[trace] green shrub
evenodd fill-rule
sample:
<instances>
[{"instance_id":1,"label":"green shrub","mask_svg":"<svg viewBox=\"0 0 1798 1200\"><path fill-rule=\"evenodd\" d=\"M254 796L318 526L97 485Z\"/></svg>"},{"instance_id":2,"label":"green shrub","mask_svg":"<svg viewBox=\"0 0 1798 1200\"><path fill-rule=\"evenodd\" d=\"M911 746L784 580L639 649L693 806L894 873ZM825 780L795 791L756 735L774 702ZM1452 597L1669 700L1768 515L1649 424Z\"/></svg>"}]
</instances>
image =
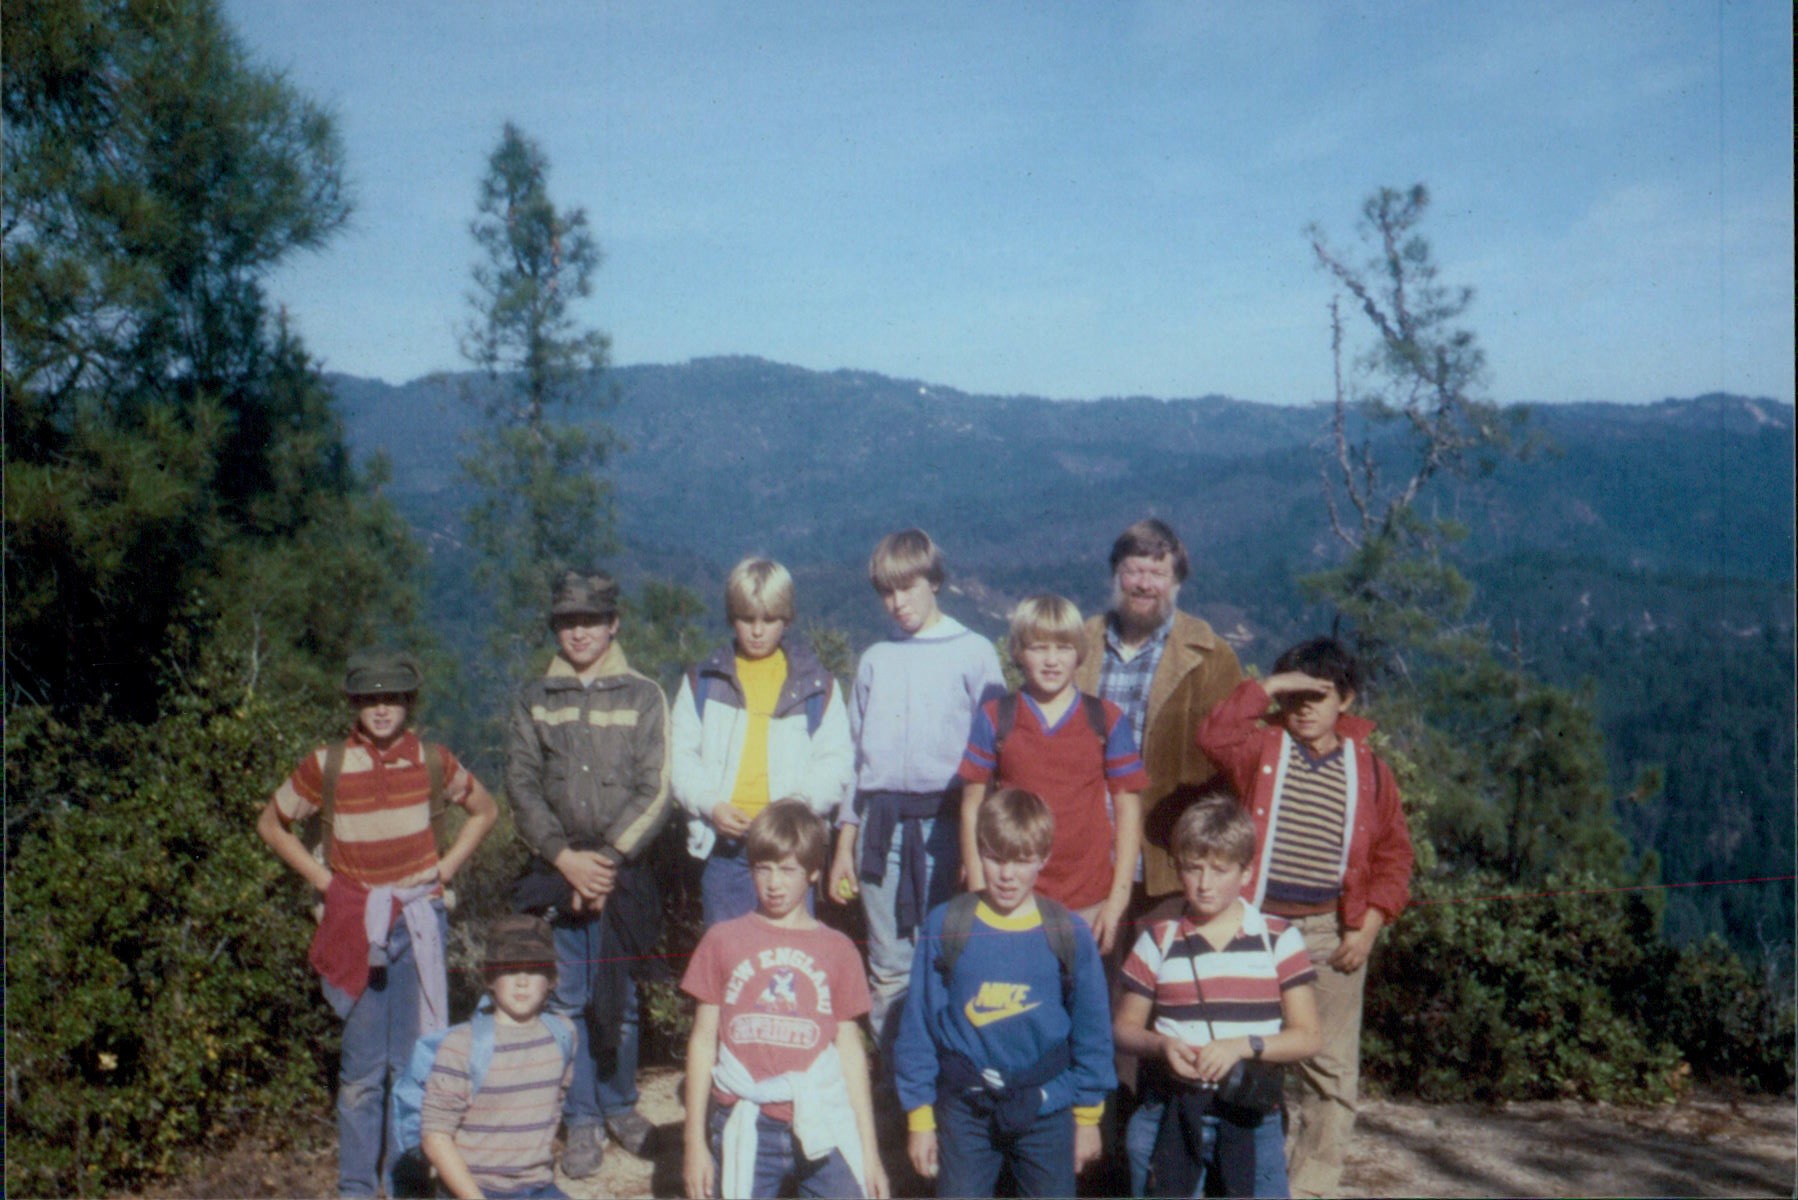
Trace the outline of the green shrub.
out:
<instances>
[{"instance_id":1,"label":"green shrub","mask_svg":"<svg viewBox=\"0 0 1798 1200\"><path fill-rule=\"evenodd\" d=\"M1501 890L1495 878L1480 872L1449 882L1427 881L1376 957L1367 983L1363 1071L1375 1086L1433 1101L1579 1098L1624 1102L1656 1101L1671 1096L1679 1080L1675 1050L1651 1034L1631 1000L1647 990L1663 958L1652 911L1637 893L1576 894L1594 885L1588 878L1562 879L1544 895L1492 900Z\"/></svg>"},{"instance_id":2,"label":"green shrub","mask_svg":"<svg viewBox=\"0 0 1798 1200\"><path fill-rule=\"evenodd\" d=\"M7 1189L12 1194L94 1193L178 1166L184 1149L232 1130L253 1112L327 1111L332 1023L304 960L312 926L301 886L255 837L254 819L269 790L307 747L299 733L324 719L318 711L252 699L236 710L182 698L170 714L147 726L85 722L78 728L59 724L37 709L14 709L5 732L9 803L26 814L10 827L6 917L9 1075Z\"/></svg>"},{"instance_id":3,"label":"green shrub","mask_svg":"<svg viewBox=\"0 0 1798 1200\"><path fill-rule=\"evenodd\" d=\"M1664 1001L1656 1007L1657 1026L1664 1037L1680 1046L1696 1078L1715 1085L1777 1094L1785 1091L1794 1081L1794 1005L1790 992L1776 992L1767 979L1751 971L1727 944L1714 935L1679 951L1666 981Z\"/></svg>"}]
</instances>

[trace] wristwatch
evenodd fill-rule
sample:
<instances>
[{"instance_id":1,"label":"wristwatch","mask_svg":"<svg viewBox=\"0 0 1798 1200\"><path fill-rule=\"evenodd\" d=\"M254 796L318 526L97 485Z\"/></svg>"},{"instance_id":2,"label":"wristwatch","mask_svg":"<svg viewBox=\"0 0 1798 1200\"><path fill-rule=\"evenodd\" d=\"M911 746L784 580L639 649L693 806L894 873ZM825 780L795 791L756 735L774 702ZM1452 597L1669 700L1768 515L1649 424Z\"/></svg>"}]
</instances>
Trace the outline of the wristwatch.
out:
<instances>
[{"instance_id":1,"label":"wristwatch","mask_svg":"<svg viewBox=\"0 0 1798 1200\"><path fill-rule=\"evenodd\" d=\"M1253 1057L1258 1060L1262 1057L1266 1046L1264 1039L1260 1036L1251 1034L1248 1038Z\"/></svg>"}]
</instances>

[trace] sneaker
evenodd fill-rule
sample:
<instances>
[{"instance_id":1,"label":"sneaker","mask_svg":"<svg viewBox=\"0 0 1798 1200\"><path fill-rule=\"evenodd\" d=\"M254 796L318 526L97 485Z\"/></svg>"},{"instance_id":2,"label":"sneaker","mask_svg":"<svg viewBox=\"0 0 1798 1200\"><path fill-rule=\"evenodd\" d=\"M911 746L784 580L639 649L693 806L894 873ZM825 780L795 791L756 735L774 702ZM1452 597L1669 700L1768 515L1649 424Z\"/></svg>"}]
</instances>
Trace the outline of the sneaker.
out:
<instances>
[{"instance_id":1,"label":"sneaker","mask_svg":"<svg viewBox=\"0 0 1798 1200\"><path fill-rule=\"evenodd\" d=\"M598 1125L587 1124L568 1128L561 1166L563 1174L573 1179L583 1179L593 1176L600 1170L604 1152L603 1136Z\"/></svg>"},{"instance_id":2,"label":"sneaker","mask_svg":"<svg viewBox=\"0 0 1798 1200\"><path fill-rule=\"evenodd\" d=\"M605 1125L612 1138L626 1151L637 1157L647 1157L646 1152L654 1133L654 1126L634 1108L606 1116Z\"/></svg>"}]
</instances>

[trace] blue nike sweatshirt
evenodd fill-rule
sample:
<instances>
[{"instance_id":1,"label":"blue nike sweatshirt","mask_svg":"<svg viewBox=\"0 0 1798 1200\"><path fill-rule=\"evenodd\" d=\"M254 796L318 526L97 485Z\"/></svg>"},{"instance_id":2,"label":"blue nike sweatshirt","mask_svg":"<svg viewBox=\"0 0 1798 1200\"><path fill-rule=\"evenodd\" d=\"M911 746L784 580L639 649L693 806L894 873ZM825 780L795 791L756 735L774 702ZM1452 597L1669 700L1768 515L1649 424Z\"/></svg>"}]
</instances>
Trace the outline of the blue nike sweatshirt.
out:
<instances>
[{"instance_id":1,"label":"blue nike sweatshirt","mask_svg":"<svg viewBox=\"0 0 1798 1200\"><path fill-rule=\"evenodd\" d=\"M1116 1088L1108 992L1103 966L1088 926L1076 915L1074 922L1077 949L1071 999L1064 1005L1058 963L1032 899L1006 917L980 902L969 938L955 964L954 979L945 982L938 967L947 904L932 909L921 929L895 1051L896 1086L912 1130L933 1129L939 1050L954 1050L980 1067L1013 1076L1040 1062L1057 1042L1069 1045L1071 1066L1044 1087L1043 1115L1073 1106L1080 1124L1097 1124L1106 1093Z\"/></svg>"}]
</instances>

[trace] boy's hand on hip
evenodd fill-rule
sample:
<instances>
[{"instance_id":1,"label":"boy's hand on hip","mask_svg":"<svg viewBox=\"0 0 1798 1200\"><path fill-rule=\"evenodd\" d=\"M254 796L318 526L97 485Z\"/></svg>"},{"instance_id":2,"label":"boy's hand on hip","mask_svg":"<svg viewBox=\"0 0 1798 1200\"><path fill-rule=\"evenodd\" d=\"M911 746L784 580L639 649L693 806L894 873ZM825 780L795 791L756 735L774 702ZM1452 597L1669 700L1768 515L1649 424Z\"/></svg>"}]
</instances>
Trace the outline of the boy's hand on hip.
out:
<instances>
[{"instance_id":1,"label":"boy's hand on hip","mask_svg":"<svg viewBox=\"0 0 1798 1200\"><path fill-rule=\"evenodd\" d=\"M908 1132L907 1150L913 1168L922 1178L933 1179L937 1176L939 1167L937 1133L933 1130Z\"/></svg>"},{"instance_id":2,"label":"boy's hand on hip","mask_svg":"<svg viewBox=\"0 0 1798 1200\"><path fill-rule=\"evenodd\" d=\"M1101 1149L1100 1128L1095 1125L1083 1125L1077 1124L1075 1128L1074 1149L1074 1171L1077 1176L1089 1165L1100 1157Z\"/></svg>"},{"instance_id":3,"label":"boy's hand on hip","mask_svg":"<svg viewBox=\"0 0 1798 1200\"><path fill-rule=\"evenodd\" d=\"M1338 948L1328 960L1328 965L1342 973L1351 973L1359 969L1366 963L1379 932L1377 928L1365 926L1361 929L1348 931L1342 938Z\"/></svg>"}]
</instances>

